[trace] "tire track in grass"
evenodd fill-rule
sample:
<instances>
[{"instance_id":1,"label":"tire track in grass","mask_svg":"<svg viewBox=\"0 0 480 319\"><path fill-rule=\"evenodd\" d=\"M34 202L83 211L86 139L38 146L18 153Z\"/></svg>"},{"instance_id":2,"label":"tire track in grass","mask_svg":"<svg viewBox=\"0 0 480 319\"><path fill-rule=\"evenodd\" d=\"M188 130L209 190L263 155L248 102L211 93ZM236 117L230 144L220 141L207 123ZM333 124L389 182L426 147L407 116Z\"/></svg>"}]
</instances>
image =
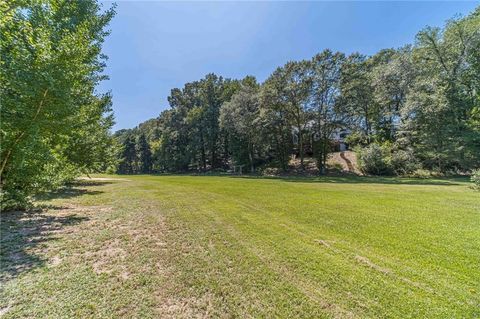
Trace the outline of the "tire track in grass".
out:
<instances>
[{"instance_id":1,"label":"tire track in grass","mask_svg":"<svg viewBox=\"0 0 480 319\"><path fill-rule=\"evenodd\" d=\"M402 282L411 288L419 289L430 294L435 294L435 290L427 285L419 283L394 273L391 269L380 266L374 263L368 258L359 254L355 250L343 249L336 247L332 247L332 244L322 245L335 255L342 257L342 260L350 264L353 269L359 266L369 269L392 280ZM300 287L307 287L304 293L312 298L311 292L318 288L311 285L297 276L297 278L287 275L294 272L284 265L277 262L271 270L276 270ZM219 201L226 200L222 197L229 197L229 200L234 202L239 206L254 211L260 212L267 215L272 215L270 211L253 206L235 198L228 196L223 196L215 193L202 191L204 198L207 193L211 200ZM290 221L290 225L282 224L288 231L295 234L294 238L302 238L303 242L311 246L315 242L318 246L318 240L297 229L296 224ZM379 302L363 296L363 301L356 299L351 300L362 308L370 308L375 305L379 309L384 308ZM243 245L262 260L267 265L272 265L272 261L263 256L260 250L251 246ZM238 231L231 227L230 223L221 222L224 228L236 233L236 237L241 241L241 235ZM215 218L219 220L218 214L214 214ZM320 239L323 243L327 243L324 239ZM337 242L337 240L328 240L331 242ZM324 290L322 295L328 295ZM371 304L367 307L364 302ZM254 221L249 224L257 224ZM243 215L243 217L249 219L247 216ZM281 222L286 222L283 218ZM270 228L274 225L270 223Z\"/></svg>"},{"instance_id":2,"label":"tire track in grass","mask_svg":"<svg viewBox=\"0 0 480 319\"><path fill-rule=\"evenodd\" d=\"M316 285L313 285L296 274L292 269L281 263L277 262L267 256L259 249L254 245L248 245L241 233L231 225L231 223L225 222L214 212L213 214L210 210L197 207L204 215L208 216L215 221L217 225L222 225L218 228L228 231L229 235L236 239L236 243L240 245L244 250L257 257L262 263L264 267L286 279L290 286L297 288L304 295L317 304L328 314L336 318L355 318L356 316L350 311L345 309L339 305L327 301L324 296L329 295L324 288ZM223 199L222 195L214 193L202 191L202 198L210 197L208 199L218 201ZM240 201L236 200L236 202L241 203Z\"/></svg>"},{"instance_id":3,"label":"tire track in grass","mask_svg":"<svg viewBox=\"0 0 480 319\"><path fill-rule=\"evenodd\" d=\"M419 283L402 276L387 267L378 265L367 258L368 254L359 253L354 249L350 249L347 247L339 247L336 240L326 237L312 236L302 231L301 226L289 219L283 218L277 220L283 222L287 228L281 232L288 232L293 234L293 238L298 238L301 242L302 246L318 246L320 243L326 250L337 249L331 253L345 255L343 259L350 263L352 268L359 267L364 268L364 271L373 271L379 276L385 276L386 279L390 278L390 280L401 281L410 288L403 289L418 289L430 294L433 292L437 295L429 301L430 297L426 295L422 297L422 306L429 306L439 305L439 302L446 302L445 298L456 303L456 301L450 299L456 297L450 293L445 295L449 291L446 281L441 281L437 284L442 286L437 288L436 291L427 284ZM238 207L245 208L248 214L239 214L245 220L240 220L234 214L234 223L228 221L227 216L221 217L226 214L223 206L217 207L219 211L204 210L203 214L207 214L214 217L217 221L221 221L222 228L227 226L230 228L229 233L234 232L237 239L245 248L251 247L251 252L259 257L266 266L272 264L272 255L265 255L263 251L256 246L243 241L245 233L233 226L242 227L241 222L246 222L260 229L265 226L252 216L250 212L259 212L266 216L273 216L272 212L253 205L223 192L220 194L202 189L198 189L199 185L195 184L183 189L188 193L192 193L192 187L196 193L190 195L197 197L200 207L204 201L214 202L217 201L226 201L235 203ZM400 272L417 273L416 269L410 268L406 270L407 265L400 265ZM458 308L445 308L443 314L450 313L460 310ZM395 264L395 270L398 263L384 256L379 258L388 260L387 264ZM282 270L286 266L281 262L276 262L275 268ZM395 309L398 311L392 314L401 315L401 309ZM438 290L440 289L443 300L439 299ZM279 228L278 225L272 224L268 226ZM382 307L388 306L390 304L383 302ZM426 310L425 314L432 314L434 313ZM374 301L370 297L366 299L370 302ZM323 293L321 298L322 298L327 294ZM435 281L434 277L428 278ZM323 242L315 242L316 239ZM286 272L292 272L290 268ZM344 246L344 242L339 245ZM390 286L395 286L391 282ZM356 297L362 296L357 294ZM276 272L281 274L281 271ZM422 277L426 274L422 274ZM322 244L327 243L327 245Z\"/></svg>"}]
</instances>

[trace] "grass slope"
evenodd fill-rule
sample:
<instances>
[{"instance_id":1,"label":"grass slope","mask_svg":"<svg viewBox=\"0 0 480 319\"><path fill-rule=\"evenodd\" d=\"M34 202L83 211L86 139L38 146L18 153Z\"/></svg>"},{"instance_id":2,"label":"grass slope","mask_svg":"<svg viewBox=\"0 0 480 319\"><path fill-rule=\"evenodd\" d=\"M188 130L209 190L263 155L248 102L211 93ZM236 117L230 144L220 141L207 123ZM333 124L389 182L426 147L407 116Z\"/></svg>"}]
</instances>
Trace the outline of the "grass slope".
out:
<instances>
[{"instance_id":1,"label":"grass slope","mask_svg":"<svg viewBox=\"0 0 480 319\"><path fill-rule=\"evenodd\" d=\"M5 318L38 317L256 317L354 318L358 317L409 318L418 317L441 318L480 317L480 195L469 188L464 180L425 180L382 178L259 178L188 176L114 176L125 179L83 183L70 190L51 195L42 202L47 208L37 213L8 213L2 215L2 287L0 311Z\"/></svg>"}]
</instances>

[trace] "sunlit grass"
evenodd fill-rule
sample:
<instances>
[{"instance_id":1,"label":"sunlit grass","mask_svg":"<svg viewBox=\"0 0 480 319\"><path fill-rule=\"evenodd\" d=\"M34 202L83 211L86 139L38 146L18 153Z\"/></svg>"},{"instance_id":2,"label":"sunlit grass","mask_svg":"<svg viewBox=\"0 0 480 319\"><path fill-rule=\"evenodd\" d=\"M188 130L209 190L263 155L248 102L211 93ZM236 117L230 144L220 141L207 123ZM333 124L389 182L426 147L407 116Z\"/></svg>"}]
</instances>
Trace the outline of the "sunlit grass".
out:
<instances>
[{"instance_id":1,"label":"sunlit grass","mask_svg":"<svg viewBox=\"0 0 480 319\"><path fill-rule=\"evenodd\" d=\"M2 222L2 272L5 284L1 302L5 317L39 316L152 317L191 317L199 315L210 317L418 317L443 318L480 316L480 195L469 188L464 179L430 180L376 178L252 178L209 176L115 176L126 180L97 182L67 196L44 199L43 203L55 208L43 213L45 218L6 217ZM43 231L27 231L41 222ZM28 237L47 240L29 242Z\"/></svg>"}]
</instances>

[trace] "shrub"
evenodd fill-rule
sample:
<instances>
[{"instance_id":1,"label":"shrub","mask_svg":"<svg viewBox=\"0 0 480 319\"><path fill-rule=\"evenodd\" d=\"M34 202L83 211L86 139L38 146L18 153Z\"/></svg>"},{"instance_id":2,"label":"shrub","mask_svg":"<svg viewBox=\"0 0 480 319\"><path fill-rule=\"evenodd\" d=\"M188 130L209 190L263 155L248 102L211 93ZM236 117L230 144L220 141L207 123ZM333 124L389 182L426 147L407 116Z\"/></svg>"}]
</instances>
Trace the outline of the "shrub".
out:
<instances>
[{"instance_id":1,"label":"shrub","mask_svg":"<svg viewBox=\"0 0 480 319\"><path fill-rule=\"evenodd\" d=\"M471 180L473 184L473 188L479 190L480 190L480 169L476 169L478 170L474 170L471 177Z\"/></svg>"},{"instance_id":2,"label":"shrub","mask_svg":"<svg viewBox=\"0 0 480 319\"><path fill-rule=\"evenodd\" d=\"M335 163L333 164L329 167L332 171L340 173L341 172L344 170L343 166L339 163Z\"/></svg>"},{"instance_id":3,"label":"shrub","mask_svg":"<svg viewBox=\"0 0 480 319\"><path fill-rule=\"evenodd\" d=\"M366 145L368 144L367 137L364 133L358 132L353 132L347 136L345 140L346 143L351 147L359 146L362 145Z\"/></svg>"},{"instance_id":4,"label":"shrub","mask_svg":"<svg viewBox=\"0 0 480 319\"><path fill-rule=\"evenodd\" d=\"M434 175L432 175L432 171L421 168L419 168L408 174L405 176L416 178L423 178L425 179L430 178Z\"/></svg>"},{"instance_id":5,"label":"shrub","mask_svg":"<svg viewBox=\"0 0 480 319\"><path fill-rule=\"evenodd\" d=\"M9 179L9 183L4 185L1 190L0 197L0 211L17 210L24 210L32 207L31 199L36 195L56 189L74 180L80 173L73 163L69 163L66 159L60 156L50 155L48 163L42 166L32 165L31 162L33 156L23 162L24 170L16 174L12 174ZM35 172L36 168L39 171Z\"/></svg>"},{"instance_id":6,"label":"shrub","mask_svg":"<svg viewBox=\"0 0 480 319\"><path fill-rule=\"evenodd\" d=\"M361 171L366 174L375 175L389 175L393 173L391 161L391 149L390 144L384 144L382 145L374 143L364 148L357 149L357 154L358 164Z\"/></svg>"},{"instance_id":7,"label":"shrub","mask_svg":"<svg viewBox=\"0 0 480 319\"><path fill-rule=\"evenodd\" d=\"M392 153L391 160L391 165L393 170L396 175L410 175L416 171L421 169L421 165L410 150L397 150Z\"/></svg>"}]
</instances>

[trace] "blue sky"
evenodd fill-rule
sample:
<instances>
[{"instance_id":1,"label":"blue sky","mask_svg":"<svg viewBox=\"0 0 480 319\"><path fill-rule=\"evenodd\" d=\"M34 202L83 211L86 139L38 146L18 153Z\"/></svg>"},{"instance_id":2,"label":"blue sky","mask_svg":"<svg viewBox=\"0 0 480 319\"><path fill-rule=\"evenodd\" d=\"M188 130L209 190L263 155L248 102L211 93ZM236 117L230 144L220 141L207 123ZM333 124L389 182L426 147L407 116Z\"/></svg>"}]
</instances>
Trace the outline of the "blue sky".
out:
<instances>
[{"instance_id":1,"label":"blue sky","mask_svg":"<svg viewBox=\"0 0 480 319\"><path fill-rule=\"evenodd\" d=\"M101 84L99 91L112 90L116 123L114 129L131 128L148 119L156 116L168 106L167 98L172 88L181 87L187 82L202 78L206 74L212 72L225 77L240 78L252 74L262 81L277 67L289 61L309 58L326 48L347 53L358 51L365 54L373 54L382 48L399 47L414 41L415 34L426 25L439 26L456 14L469 14L480 2L180 2L122 1L117 3L117 15L109 26L112 32L104 44L104 52L109 56L106 73L111 79Z\"/></svg>"}]
</instances>

